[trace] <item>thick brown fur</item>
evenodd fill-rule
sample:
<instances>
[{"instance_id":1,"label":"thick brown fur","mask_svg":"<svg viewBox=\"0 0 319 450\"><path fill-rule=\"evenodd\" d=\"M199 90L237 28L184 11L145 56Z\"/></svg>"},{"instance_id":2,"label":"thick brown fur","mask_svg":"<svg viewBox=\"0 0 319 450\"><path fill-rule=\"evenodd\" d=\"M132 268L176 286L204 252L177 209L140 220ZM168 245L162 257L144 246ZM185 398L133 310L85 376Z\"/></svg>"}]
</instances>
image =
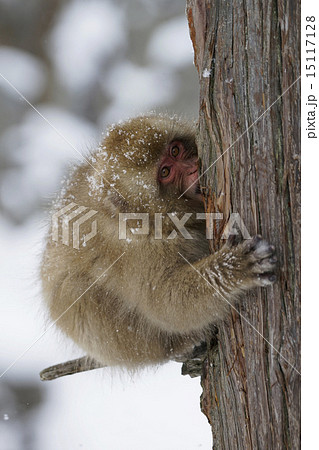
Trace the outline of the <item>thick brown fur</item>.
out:
<instances>
[{"instance_id":1,"label":"thick brown fur","mask_svg":"<svg viewBox=\"0 0 319 450\"><path fill-rule=\"evenodd\" d=\"M210 255L204 220L196 220L195 212L204 212L203 204L185 195L178 199L182 192L175 186L163 188L158 181L158 167L165 148L171 141L180 140L192 156L197 154L193 127L175 118L151 115L137 118L111 128L98 150L91 155L90 162L76 168L65 184L53 208L52 214L72 202L96 211L97 235L78 249L73 248L70 234L71 245L63 245L60 233L57 243L48 235L41 271L43 292L52 320L90 356L101 364L131 367L160 363L187 353L204 338L206 332L227 314L229 304L235 304L241 292L254 287L271 284L274 280L275 257L273 247L258 237L236 246L228 244L214 254ZM119 239L119 213L150 213L150 233L146 235L132 234L128 228L141 226L133 221L127 224L127 239ZM193 239L185 239L178 231L175 239L166 239L175 228L167 213L174 212L179 217L188 212L193 213L186 226ZM154 213L163 213L163 239L154 239ZM90 231L90 224L83 224L82 235ZM210 286L200 275L210 281Z\"/></svg>"}]
</instances>

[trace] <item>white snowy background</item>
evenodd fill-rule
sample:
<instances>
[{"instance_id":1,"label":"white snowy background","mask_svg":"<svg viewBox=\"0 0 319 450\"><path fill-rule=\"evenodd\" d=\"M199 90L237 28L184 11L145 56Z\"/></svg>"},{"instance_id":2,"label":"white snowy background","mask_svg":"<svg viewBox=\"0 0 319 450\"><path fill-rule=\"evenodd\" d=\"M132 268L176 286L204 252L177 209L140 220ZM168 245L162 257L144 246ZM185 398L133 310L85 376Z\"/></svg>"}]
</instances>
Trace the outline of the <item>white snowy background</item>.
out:
<instances>
[{"instance_id":1,"label":"white snowy background","mask_svg":"<svg viewBox=\"0 0 319 450\"><path fill-rule=\"evenodd\" d=\"M196 117L198 106L197 76L193 63L193 54L184 12L185 0L49 0L45 3L40 0L0 0L0 255L0 373L5 372L0 379L0 450L112 449L192 450L211 448L210 428L199 408L200 389L199 379L180 376L181 364L173 363L145 371L134 377L104 369L44 383L40 381L38 373L45 367L83 354L49 325L41 302L38 269L44 236L48 225L47 207L69 165L81 159L80 155L97 144L106 125L139 113L152 110L174 112L191 118ZM20 97L19 92L31 103Z\"/></svg>"}]
</instances>

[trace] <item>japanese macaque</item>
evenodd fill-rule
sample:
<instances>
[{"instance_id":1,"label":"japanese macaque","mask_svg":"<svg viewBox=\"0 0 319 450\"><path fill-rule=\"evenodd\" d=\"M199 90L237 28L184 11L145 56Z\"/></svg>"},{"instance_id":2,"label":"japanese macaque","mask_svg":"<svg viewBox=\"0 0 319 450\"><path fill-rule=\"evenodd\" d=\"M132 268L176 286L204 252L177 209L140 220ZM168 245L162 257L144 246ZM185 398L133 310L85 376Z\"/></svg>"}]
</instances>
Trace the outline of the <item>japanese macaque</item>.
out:
<instances>
[{"instance_id":1,"label":"japanese macaque","mask_svg":"<svg viewBox=\"0 0 319 450\"><path fill-rule=\"evenodd\" d=\"M52 230L48 237L41 270L44 297L52 319L61 330L83 349L91 364L135 368L176 359L191 352L192 348L201 342L212 327L225 318L230 306L240 301L240 293L258 286L266 286L274 283L276 260L273 247L258 236L235 245L228 242L217 252L210 254L205 221L197 218L195 213L203 213L204 209L198 178L198 159L193 126L174 118L152 115L138 117L110 128L101 145L91 156L88 162L75 168L63 188L53 208L54 218L61 216L61 223ZM76 220L85 206L95 216L81 224L81 238L76 246L72 243L71 219ZM189 217L185 225L187 236L177 231L176 224L184 217ZM93 219L96 226L96 236L87 239L93 229ZM135 213L131 218L122 214ZM73 223L73 240L76 227Z\"/></svg>"}]
</instances>

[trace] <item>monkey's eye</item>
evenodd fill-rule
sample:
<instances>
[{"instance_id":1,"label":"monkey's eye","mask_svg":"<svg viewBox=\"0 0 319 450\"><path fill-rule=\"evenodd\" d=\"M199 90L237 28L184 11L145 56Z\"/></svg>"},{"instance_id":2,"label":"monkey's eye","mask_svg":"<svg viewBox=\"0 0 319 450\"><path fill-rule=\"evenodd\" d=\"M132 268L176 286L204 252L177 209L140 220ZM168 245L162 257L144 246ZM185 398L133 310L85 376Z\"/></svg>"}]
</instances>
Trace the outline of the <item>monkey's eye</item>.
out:
<instances>
[{"instance_id":1,"label":"monkey's eye","mask_svg":"<svg viewBox=\"0 0 319 450\"><path fill-rule=\"evenodd\" d=\"M171 151L171 155L174 157L175 157L179 154L180 150L178 146L177 147L176 145L172 147Z\"/></svg>"},{"instance_id":2,"label":"monkey's eye","mask_svg":"<svg viewBox=\"0 0 319 450\"><path fill-rule=\"evenodd\" d=\"M165 166L165 167L162 168L160 172L162 178L164 178L168 177L169 173L170 175L170 170L169 168Z\"/></svg>"}]
</instances>

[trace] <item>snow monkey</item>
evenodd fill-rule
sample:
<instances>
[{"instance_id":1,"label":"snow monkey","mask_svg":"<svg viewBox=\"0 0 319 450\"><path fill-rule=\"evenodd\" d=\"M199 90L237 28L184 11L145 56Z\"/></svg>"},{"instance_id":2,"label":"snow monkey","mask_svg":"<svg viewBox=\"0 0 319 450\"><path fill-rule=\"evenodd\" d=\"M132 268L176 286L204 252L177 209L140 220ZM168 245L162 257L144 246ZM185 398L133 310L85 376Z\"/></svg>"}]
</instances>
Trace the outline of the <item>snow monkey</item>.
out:
<instances>
[{"instance_id":1,"label":"snow monkey","mask_svg":"<svg viewBox=\"0 0 319 450\"><path fill-rule=\"evenodd\" d=\"M276 258L273 247L259 236L233 245L228 241L218 252L210 253L205 220L198 220L198 213L205 213L198 178L198 158L193 125L186 124L181 119L164 116L149 115L135 118L110 128L100 146L85 163L73 169L53 207L53 216L56 221L47 239L41 270L43 293L51 318L61 330L83 349L90 360L101 366L122 366L131 369L176 359L186 354L204 339L208 330L226 317L229 307L240 301L240 294L257 286L267 286L275 281ZM76 224L72 223L85 208L94 217L81 223L81 236L74 246Z\"/></svg>"}]
</instances>

